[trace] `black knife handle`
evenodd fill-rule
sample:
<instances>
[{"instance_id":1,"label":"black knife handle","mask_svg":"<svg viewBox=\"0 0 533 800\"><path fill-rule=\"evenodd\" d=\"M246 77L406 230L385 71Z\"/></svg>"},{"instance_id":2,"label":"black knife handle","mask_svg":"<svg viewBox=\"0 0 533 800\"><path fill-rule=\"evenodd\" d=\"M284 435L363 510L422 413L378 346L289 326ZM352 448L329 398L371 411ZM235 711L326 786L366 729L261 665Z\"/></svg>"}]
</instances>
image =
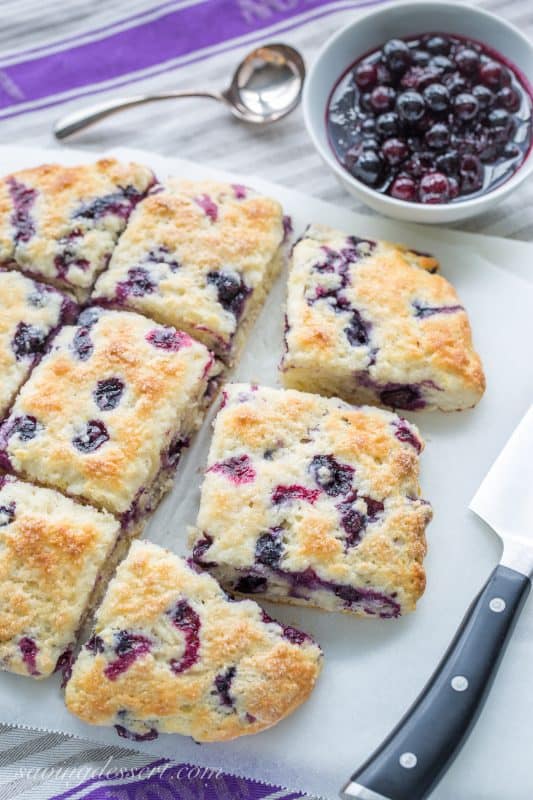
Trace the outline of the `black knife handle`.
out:
<instances>
[{"instance_id":1,"label":"black knife handle","mask_svg":"<svg viewBox=\"0 0 533 800\"><path fill-rule=\"evenodd\" d=\"M426 798L460 749L481 710L517 619L531 587L529 577L499 564L468 610L457 633L438 667L417 700L385 741L352 777L341 793L343 799L359 798L363 800L422 800Z\"/></svg>"}]
</instances>

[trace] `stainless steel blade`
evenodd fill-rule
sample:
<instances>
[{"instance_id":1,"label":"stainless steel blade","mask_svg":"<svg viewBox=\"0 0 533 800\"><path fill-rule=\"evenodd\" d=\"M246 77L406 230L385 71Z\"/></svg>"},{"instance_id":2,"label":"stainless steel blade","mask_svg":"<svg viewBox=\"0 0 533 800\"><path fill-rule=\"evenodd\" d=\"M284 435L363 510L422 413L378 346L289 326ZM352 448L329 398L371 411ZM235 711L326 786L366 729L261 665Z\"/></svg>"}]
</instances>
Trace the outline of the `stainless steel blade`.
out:
<instances>
[{"instance_id":1,"label":"stainless steel blade","mask_svg":"<svg viewBox=\"0 0 533 800\"><path fill-rule=\"evenodd\" d=\"M485 521L504 540L504 552L502 563L529 576L533 571L533 407L532 404L497 458L471 501L469 508Z\"/></svg>"}]
</instances>

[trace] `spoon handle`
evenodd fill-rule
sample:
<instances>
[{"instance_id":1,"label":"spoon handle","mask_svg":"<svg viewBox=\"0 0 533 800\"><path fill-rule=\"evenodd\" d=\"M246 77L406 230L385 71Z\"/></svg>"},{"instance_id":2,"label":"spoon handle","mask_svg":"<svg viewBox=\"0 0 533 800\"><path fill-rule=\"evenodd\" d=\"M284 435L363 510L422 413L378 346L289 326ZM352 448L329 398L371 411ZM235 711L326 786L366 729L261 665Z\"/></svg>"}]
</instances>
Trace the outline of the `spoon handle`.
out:
<instances>
[{"instance_id":1,"label":"spoon handle","mask_svg":"<svg viewBox=\"0 0 533 800\"><path fill-rule=\"evenodd\" d=\"M176 91L151 95L142 95L125 98L118 98L100 103L85 109L68 114L59 119L54 126L54 134L57 139L63 139L94 124L107 117L122 110L157 101L170 99L203 97L223 101L222 94L210 91Z\"/></svg>"}]
</instances>

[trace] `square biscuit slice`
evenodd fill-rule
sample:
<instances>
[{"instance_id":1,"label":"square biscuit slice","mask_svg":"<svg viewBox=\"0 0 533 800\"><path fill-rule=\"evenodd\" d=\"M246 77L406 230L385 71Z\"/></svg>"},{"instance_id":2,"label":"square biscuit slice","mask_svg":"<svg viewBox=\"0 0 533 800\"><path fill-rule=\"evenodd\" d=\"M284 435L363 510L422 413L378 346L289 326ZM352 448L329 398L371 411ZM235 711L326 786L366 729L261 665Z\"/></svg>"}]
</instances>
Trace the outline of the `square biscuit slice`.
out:
<instances>
[{"instance_id":1,"label":"square biscuit slice","mask_svg":"<svg viewBox=\"0 0 533 800\"><path fill-rule=\"evenodd\" d=\"M67 676L76 636L89 612L103 571L115 548L120 534L120 523L110 514L77 503L54 490L30 485L11 476L0 476L0 637L0 669L36 678L46 678L57 669L62 669Z\"/></svg>"},{"instance_id":2,"label":"square biscuit slice","mask_svg":"<svg viewBox=\"0 0 533 800\"><path fill-rule=\"evenodd\" d=\"M199 573L184 560L152 543L137 540L118 569L97 612L93 634L82 649L67 685L65 697L68 710L85 722L94 725L114 725L119 735L134 740L153 739L160 733L178 733L191 736L198 742L216 742L256 733L275 724L296 709L311 693L321 668L321 651L311 637L291 627L285 627L270 618L251 600L231 601L212 577Z\"/></svg>"},{"instance_id":3,"label":"square biscuit slice","mask_svg":"<svg viewBox=\"0 0 533 800\"><path fill-rule=\"evenodd\" d=\"M119 515L124 524L137 521L154 508L161 495L169 488L180 453L200 423L215 386L220 367L206 347L182 332L162 326L134 313L89 308L82 312L76 325L64 327L55 338L51 347L20 392L9 415L0 429L0 465L30 480L51 486Z\"/></svg>"},{"instance_id":4,"label":"square biscuit slice","mask_svg":"<svg viewBox=\"0 0 533 800\"><path fill-rule=\"evenodd\" d=\"M11 405L18 390L29 374L32 368L44 352L51 337L63 323L73 322L77 313L77 306L71 299L54 288L35 281L18 272L0 270L0 419L5 415Z\"/></svg>"},{"instance_id":5,"label":"square biscuit slice","mask_svg":"<svg viewBox=\"0 0 533 800\"><path fill-rule=\"evenodd\" d=\"M148 168L134 163L124 164L112 159L101 159L95 163L69 167L56 164L50 164L23 170L4 177L0 182L0 264L13 266L40 280L73 291L81 302L86 300L97 276L107 265L118 238L124 229L132 209L144 196L154 182L153 173Z\"/></svg>"},{"instance_id":6,"label":"square biscuit slice","mask_svg":"<svg viewBox=\"0 0 533 800\"><path fill-rule=\"evenodd\" d=\"M435 272L439 264L434 258L388 242L365 240L319 225L312 225L293 249L288 285L286 333L286 351L282 363L282 380L285 387L341 397L350 402L375 404L413 411L422 409L461 410L475 406L484 392L485 379L480 359L473 348L471 330L466 311L451 284Z\"/></svg>"},{"instance_id":7,"label":"square biscuit slice","mask_svg":"<svg viewBox=\"0 0 533 800\"><path fill-rule=\"evenodd\" d=\"M134 309L164 324L172 325L187 332L204 343L221 358L231 363L243 342L247 331L260 309L283 261L284 219L281 207L275 200L261 196L246 187L205 181L197 182L169 179L162 190L149 196L136 209L112 257L109 269L98 280L93 295L95 302Z\"/></svg>"},{"instance_id":8,"label":"square biscuit slice","mask_svg":"<svg viewBox=\"0 0 533 800\"><path fill-rule=\"evenodd\" d=\"M423 445L417 429L393 413L374 407L353 407L335 398L235 383L225 388L223 406L216 417L196 526L191 535L194 561L215 576L227 590L275 601L319 607L329 611L346 611L361 616L392 618L413 610L425 587L423 560L426 551L425 528L431 518L431 506L419 497L419 454Z\"/></svg>"}]
</instances>

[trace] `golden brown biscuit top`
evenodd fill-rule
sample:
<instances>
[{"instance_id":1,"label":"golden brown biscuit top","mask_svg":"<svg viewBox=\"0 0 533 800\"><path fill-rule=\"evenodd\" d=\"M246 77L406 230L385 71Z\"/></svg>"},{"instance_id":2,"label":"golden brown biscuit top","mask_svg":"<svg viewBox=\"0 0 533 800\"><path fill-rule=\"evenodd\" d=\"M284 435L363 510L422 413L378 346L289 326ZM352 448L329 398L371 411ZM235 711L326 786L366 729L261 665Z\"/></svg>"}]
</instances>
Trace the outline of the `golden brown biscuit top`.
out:
<instances>
[{"instance_id":1,"label":"golden brown biscuit top","mask_svg":"<svg viewBox=\"0 0 533 800\"><path fill-rule=\"evenodd\" d=\"M22 170L5 177L0 185L0 261L13 260L17 266L60 284L86 289L91 286L96 276L106 265L120 232L124 229L128 217L136 203L142 198L154 180L152 172L145 167L135 164L123 164L114 159L101 159L95 163L69 167L53 164Z\"/></svg>"},{"instance_id":2,"label":"golden brown biscuit top","mask_svg":"<svg viewBox=\"0 0 533 800\"><path fill-rule=\"evenodd\" d=\"M117 724L134 733L177 732L193 736L198 741L226 740L247 733L254 733L275 723L302 702L310 692L320 670L320 650L309 637L270 620L253 601L230 602L216 582L206 574L199 574L178 557L148 542L134 542L126 560L120 565L98 612L93 635L81 653L66 691L67 708L84 720L96 724Z\"/></svg>"},{"instance_id":3,"label":"golden brown biscuit top","mask_svg":"<svg viewBox=\"0 0 533 800\"><path fill-rule=\"evenodd\" d=\"M53 671L59 657L73 640L98 574L119 533L119 524L110 514L80 505L52 490L34 486L5 475L0 481L0 582L2 586L0 597L0 663L17 672L45 675ZM28 657L32 650L29 642L33 643L33 668Z\"/></svg>"},{"instance_id":4,"label":"golden brown biscuit top","mask_svg":"<svg viewBox=\"0 0 533 800\"><path fill-rule=\"evenodd\" d=\"M184 333L158 325L134 313L87 309L81 316L77 326L67 326L60 331L49 354L43 359L21 391L0 436L4 450L14 469L38 481L58 487L70 494L85 498L114 512L122 513L130 507L139 491L151 484L173 439L190 431L182 429L204 392L211 373L217 368L209 351Z\"/></svg>"},{"instance_id":5,"label":"golden brown biscuit top","mask_svg":"<svg viewBox=\"0 0 533 800\"><path fill-rule=\"evenodd\" d=\"M362 374L369 388L382 389L395 385L434 385L442 394L441 403L446 406L446 394L461 407L476 402L484 391L485 381L480 359L473 349L470 325L465 309L451 284L435 272L438 266L435 259L388 242L357 239L324 226L313 225L294 247L289 282L287 313L289 326L286 338L288 351L284 359L284 369L320 369L335 364L341 373Z\"/></svg>"},{"instance_id":6,"label":"golden brown biscuit top","mask_svg":"<svg viewBox=\"0 0 533 800\"><path fill-rule=\"evenodd\" d=\"M284 235L282 209L275 200L257 195L248 188L207 181L192 182L169 179L161 191L157 191L139 204L111 259L109 270L102 274L96 285L94 295L154 314L160 319L187 329L207 329L227 343L237 328L238 320L245 312L247 299L256 287L263 283L270 264L278 251Z\"/></svg>"},{"instance_id":7,"label":"golden brown biscuit top","mask_svg":"<svg viewBox=\"0 0 533 800\"><path fill-rule=\"evenodd\" d=\"M313 569L323 584L348 586L366 584L390 598L390 616L411 608L424 589L424 572L421 564L425 551L424 529L431 518L430 505L419 499L418 456L423 444L416 427L390 412L370 407L352 407L342 401L294 391L235 384L225 388L225 403L218 413L201 495L195 544L201 543L199 564L214 565L222 572L227 565L233 569L262 569L261 550L268 536L269 559L276 553L275 568L291 577Z\"/></svg>"}]
</instances>

